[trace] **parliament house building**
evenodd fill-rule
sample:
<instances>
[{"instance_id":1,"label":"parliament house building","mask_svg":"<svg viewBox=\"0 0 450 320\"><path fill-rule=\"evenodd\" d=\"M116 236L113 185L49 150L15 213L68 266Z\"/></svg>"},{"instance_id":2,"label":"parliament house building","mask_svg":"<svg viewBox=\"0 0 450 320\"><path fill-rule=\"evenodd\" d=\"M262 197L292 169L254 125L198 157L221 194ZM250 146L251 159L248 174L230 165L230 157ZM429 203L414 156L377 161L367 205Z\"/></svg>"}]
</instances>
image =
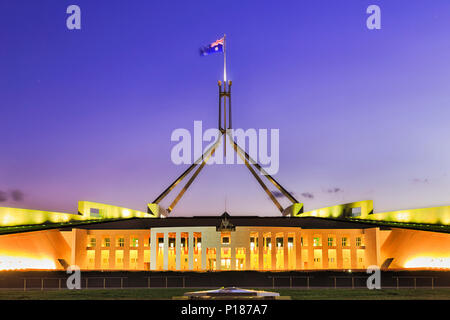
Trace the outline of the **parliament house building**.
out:
<instances>
[{"instance_id":1,"label":"parliament house building","mask_svg":"<svg viewBox=\"0 0 450 320\"><path fill-rule=\"evenodd\" d=\"M94 202L79 201L78 214L73 214L11 208L0 208L0 270L63 270L74 264L84 270L98 270L199 271L253 270L264 271L317 270L356 270L375 265L383 269L450 269L450 207L439 207L380 213L374 213L372 201L362 201L278 217L236 216L225 213L214 216L182 217L163 217L150 203L148 213Z\"/></svg>"}]
</instances>

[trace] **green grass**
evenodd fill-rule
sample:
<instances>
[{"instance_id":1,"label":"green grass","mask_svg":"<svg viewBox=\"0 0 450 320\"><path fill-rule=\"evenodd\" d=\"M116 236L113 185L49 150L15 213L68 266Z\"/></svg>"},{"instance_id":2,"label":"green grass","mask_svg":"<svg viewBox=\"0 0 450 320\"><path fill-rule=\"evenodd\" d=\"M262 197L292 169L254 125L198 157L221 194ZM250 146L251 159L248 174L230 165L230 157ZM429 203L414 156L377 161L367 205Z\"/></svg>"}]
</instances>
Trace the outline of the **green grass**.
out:
<instances>
[{"instance_id":1,"label":"green grass","mask_svg":"<svg viewBox=\"0 0 450 320\"><path fill-rule=\"evenodd\" d=\"M113 300L117 299L124 300L130 299L135 300L147 300L170 299L174 296L182 296L185 292L201 290L203 289L163 288L153 288L151 289L115 289L105 290L101 289L79 290L64 290L60 291L56 290L40 291L0 291L0 300ZM308 290L304 289L270 289L269 291L279 292L281 296L289 296L294 300L358 300L362 299L367 300L413 300L417 299L424 300L450 300L450 289L402 289L398 290L394 289L370 290L366 289L312 289Z\"/></svg>"},{"instance_id":2,"label":"green grass","mask_svg":"<svg viewBox=\"0 0 450 320\"><path fill-rule=\"evenodd\" d=\"M314 289L306 290L284 289L274 290L282 296L290 296L294 300L450 300L450 289L443 289L392 289L371 290L365 289Z\"/></svg>"}]
</instances>

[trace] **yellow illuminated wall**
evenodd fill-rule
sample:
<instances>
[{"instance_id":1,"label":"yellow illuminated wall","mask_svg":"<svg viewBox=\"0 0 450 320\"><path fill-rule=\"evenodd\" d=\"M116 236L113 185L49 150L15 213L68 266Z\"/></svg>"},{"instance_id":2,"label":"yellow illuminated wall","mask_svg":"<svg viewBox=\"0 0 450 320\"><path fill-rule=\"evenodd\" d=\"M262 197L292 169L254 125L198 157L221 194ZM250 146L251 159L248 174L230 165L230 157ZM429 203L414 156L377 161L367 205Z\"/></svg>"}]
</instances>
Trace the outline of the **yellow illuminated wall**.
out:
<instances>
[{"instance_id":1,"label":"yellow illuminated wall","mask_svg":"<svg viewBox=\"0 0 450 320\"><path fill-rule=\"evenodd\" d=\"M394 269L411 268L439 268L450 268L448 264L450 260L450 235L443 233L424 231L411 230L395 228L390 231L386 231L386 237L381 246L381 256L383 261L389 258L394 258L390 267Z\"/></svg>"},{"instance_id":2,"label":"yellow illuminated wall","mask_svg":"<svg viewBox=\"0 0 450 320\"><path fill-rule=\"evenodd\" d=\"M60 223L82 221L101 219L126 218L141 217L155 217L145 212L99 203L84 201L80 201L78 204L78 208L79 214L74 214L36 210L16 208L0 207L0 227L7 227L29 225L36 225L48 223ZM94 212L98 212L98 214L94 214Z\"/></svg>"},{"instance_id":3,"label":"yellow illuminated wall","mask_svg":"<svg viewBox=\"0 0 450 320\"><path fill-rule=\"evenodd\" d=\"M379 221L407 222L414 223L435 224L450 225L450 206L441 206L443 207L419 208L421 209L404 210L372 214L363 218L367 219Z\"/></svg>"},{"instance_id":4,"label":"yellow illuminated wall","mask_svg":"<svg viewBox=\"0 0 450 320\"><path fill-rule=\"evenodd\" d=\"M154 216L145 212L116 206L99 203L86 201L78 201L78 211L81 215L90 219L102 218L105 219L123 218L144 217L152 217Z\"/></svg>"},{"instance_id":5,"label":"yellow illuminated wall","mask_svg":"<svg viewBox=\"0 0 450 320\"><path fill-rule=\"evenodd\" d=\"M80 215L64 213L35 210L33 210L16 208L0 207L0 227L10 226L31 225L41 224L48 223L60 223L72 221L82 221L87 219Z\"/></svg>"},{"instance_id":6,"label":"yellow illuminated wall","mask_svg":"<svg viewBox=\"0 0 450 320\"><path fill-rule=\"evenodd\" d=\"M344 204L327 207L306 212L295 215L297 217L310 217L308 216L327 218L338 218L346 216L350 216L352 212L352 209L356 209L360 208L360 217L365 217L373 212L373 200L364 200L366 201L361 201Z\"/></svg>"},{"instance_id":7,"label":"yellow illuminated wall","mask_svg":"<svg viewBox=\"0 0 450 320\"><path fill-rule=\"evenodd\" d=\"M378 213L373 213L373 201L367 200L318 209L302 213L295 215L295 217L310 217L333 218L350 218L365 219L375 221L379 221L412 223L431 224L450 225L450 206L446 206L403 210Z\"/></svg>"},{"instance_id":8,"label":"yellow illuminated wall","mask_svg":"<svg viewBox=\"0 0 450 320\"><path fill-rule=\"evenodd\" d=\"M59 263L58 259L63 260L70 265L71 252L71 248L60 231L54 230L48 230L46 231L41 231L18 234L6 235L0 236L0 270L37 269L64 269L63 265Z\"/></svg>"}]
</instances>

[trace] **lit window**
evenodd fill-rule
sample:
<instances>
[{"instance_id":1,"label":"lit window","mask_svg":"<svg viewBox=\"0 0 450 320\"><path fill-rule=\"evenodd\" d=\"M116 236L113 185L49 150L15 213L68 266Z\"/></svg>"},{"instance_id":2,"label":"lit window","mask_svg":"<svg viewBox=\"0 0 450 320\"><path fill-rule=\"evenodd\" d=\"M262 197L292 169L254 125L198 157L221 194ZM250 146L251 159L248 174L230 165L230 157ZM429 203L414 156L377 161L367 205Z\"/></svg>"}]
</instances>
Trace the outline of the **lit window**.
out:
<instances>
[{"instance_id":1,"label":"lit window","mask_svg":"<svg viewBox=\"0 0 450 320\"><path fill-rule=\"evenodd\" d=\"M277 248L280 248L284 246L283 239L284 238L276 238L276 244Z\"/></svg>"},{"instance_id":2,"label":"lit window","mask_svg":"<svg viewBox=\"0 0 450 320\"><path fill-rule=\"evenodd\" d=\"M136 268L138 263L138 251L136 250L130 250L129 255L130 267L132 268Z\"/></svg>"},{"instance_id":3,"label":"lit window","mask_svg":"<svg viewBox=\"0 0 450 320\"><path fill-rule=\"evenodd\" d=\"M314 237L313 240L313 246L321 246L321 238L319 237Z\"/></svg>"},{"instance_id":4,"label":"lit window","mask_svg":"<svg viewBox=\"0 0 450 320\"><path fill-rule=\"evenodd\" d=\"M125 245L125 239L123 237L119 237L118 239L117 237L117 241L116 246L119 247L124 247Z\"/></svg>"},{"instance_id":5,"label":"lit window","mask_svg":"<svg viewBox=\"0 0 450 320\"><path fill-rule=\"evenodd\" d=\"M255 249L258 247L258 238L253 236L251 237L250 238L250 249L254 250Z\"/></svg>"},{"instance_id":6,"label":"lit window","mask_svg":"<svg viewBox=\"0 0 450 320\"><path fill-rule=\"evenodd\" d=\"M131 240L131 245L129 246L133 247L137 247L139 246L139 242L138 238L134 237L132 237Z\"/></svg>"},{"instance_id":7,"label":"lit window","mask_svg":"<svg viewBox=\"0 0 450 320\"><path fill-rule=\"evenodd\" d=\"M301 246L308 246L308 242L306 237L301 237Z\"/></svg>"},{"instance_id":8,"label":"lit window","mask_svg":"<svg viewBox=\"0 0 450 320\"><path fill-rule=\"evenodd\" d=\"M96 239L95 237L91 237L90 239L89 237L88 247L95 247L96 245Z\"/></svg>"},{"instance_id":9,"label":"lit window","mask_svg":"<svg viewBox=\"0 0 450 320\"><path fill-rule=\"evenodd\" d=\"M328 237L328 246L335 246L335 242L333 237Z\"/></svg>"},{"instance_id":10,"label":"lit window","mask_svg":"<svg viewBox=\"0 0 450 320\"><path fill-rule=\"evenodd\" d=\"M104 237L102 246L105 247L110 247L110 238L105 238Z\"/></svg>"},{"instance_id":11,"label":"lit window","mask_svg":"<svg viewBox=\"0 0 450 320\"><path fill-rule=\"evenodd\" d=\"M357 237L356 240L356 246L358 246L358 247L363 245L362 242L362 238L361 237Z\"/></svg>"},{"instance_id":12,"label":"lit window","mask_svg":"<svg viewBox=\"0 0 450 320\"><path fill-rule=\"evenodd\" d=\"M222 239L222 244L229 244L230 242L230 237L228 236L223 236Z\"/></svg>"},{"instance_id":13,"label":"lit window","mask_svg":"<svg viewBox=\"0 0 450 320\"><path fill-rule=\"evenodd\" d=\"M355 208L351 208L351 216L353 217L357 217L361 216L361 207L357 207Z\"/></svg>"},{"instance_id":14,"label":"lit window","mask_svg":"<svg viewBox=\"0 0 450 320\"><path fill-rule=\"evenodd\" d=\"M124 258L124 254L123 250L116 250L115 256L116 260L116 267L123 267Z\"/></svg>"},{"instance_id":15,"label":"lit window","mask_svg":"<svg viewBox=\"0 0 450 320\"><path fill-rule=\"evenodd\" d=\"M346 237L342 237L342 246L344 247L348 246L348 238Z\"/></svg>"},{"instance_id":16,"label":"lit window","mask_svg":"<svg viewBox=\"0 0 450 320\"><path fill-rule=\"evenodd\" d=\"M90 216L93 217L100 217L101 215L100 213L100 209L96 208L90 208Z\"/></svg>"},{"instance_id":17,"label":"lit window","mask_svg":"<svg viewBox=\"0 0 450 320\"><path fill-rule=\"evenodd\" d=\"M294 238L293 237L289 237L288 240L288 246L289 250L291 248L293 248L294 240Z\"/></svg>"}]
</instances>

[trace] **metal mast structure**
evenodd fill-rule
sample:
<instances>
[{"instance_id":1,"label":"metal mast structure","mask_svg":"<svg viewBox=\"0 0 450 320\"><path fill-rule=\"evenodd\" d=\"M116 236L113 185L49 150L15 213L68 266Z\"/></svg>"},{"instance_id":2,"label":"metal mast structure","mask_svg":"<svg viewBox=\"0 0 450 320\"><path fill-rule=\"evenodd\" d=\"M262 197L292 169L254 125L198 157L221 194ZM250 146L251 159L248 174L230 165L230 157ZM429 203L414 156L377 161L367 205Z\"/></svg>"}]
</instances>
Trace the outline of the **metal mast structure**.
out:
<instances>
[{"instance_id":1,"label":"metal mast structure","mask_svg":"<svg viewBox=\"0 0 450 320\"><path fill-rule=\"evenodd\" d=\"M291 194L270 175L235 142L231 133L232 126L231 101L231 91L232 81L218 81L219 93L218 127L219 131L217 142L208 149L191 165L164 190L153 202L148 204L148 212L156 216L168 217L176 205L187 190L194 181L210 158L215 152L219 146L223 136L224 156L226 155L226 139L228 137L233 149L244 162L246 166L257 181L283 216L291 216L303 212L303 204L298 202L292 194ZM161 208L160 202L181 182L194 170L196 169L192 175L172 202L167 209ZM262 175L279 190L292 204L288 208L283 208L275 196L269 189L261 178Z\"/></svg>"}]
</instances>

